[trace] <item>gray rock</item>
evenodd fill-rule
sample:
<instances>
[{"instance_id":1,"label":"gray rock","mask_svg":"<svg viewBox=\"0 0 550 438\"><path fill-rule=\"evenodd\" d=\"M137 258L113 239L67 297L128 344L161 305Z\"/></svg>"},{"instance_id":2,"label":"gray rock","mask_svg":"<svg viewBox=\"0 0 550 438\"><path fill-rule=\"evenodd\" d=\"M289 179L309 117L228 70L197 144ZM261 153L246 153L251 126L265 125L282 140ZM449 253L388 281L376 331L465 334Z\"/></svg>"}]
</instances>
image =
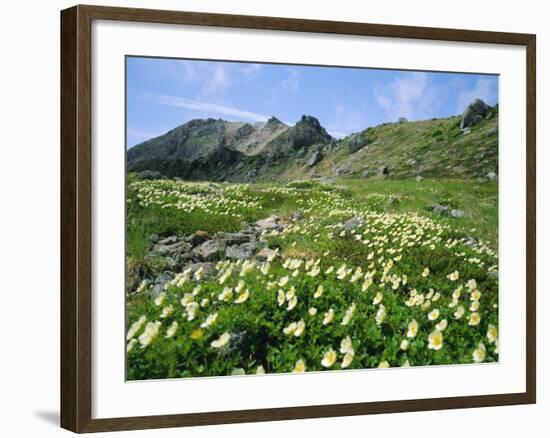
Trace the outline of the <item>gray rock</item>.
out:
<instances>
[{"instance_id":1,"label":"gray rock","mask_svg":"<svg viewBox=\"0 0 550 438\"><path fill-rule=\"evenodd\" d=\"M194 263L186 265L182 268L182 271L189 269L193 276L198 270L202 268L204 277L205 279L209 279L214 278L217 272L214 263L208 262L200 262L198 263Z\"/></svg>"},{"instance_id":2,"label":"gray rock","mask_svg":"<svg viewBox=\"0 0 550 438\"><path fill-rule=\"evenodd\" d=\"M163 265L164 269L175 270L173 271L177 270L178 266L179 265L177 260L175 258L171 257L164 257L162 260Z\"/></svg>"},{"instance_id":3,"label":"gray rock","mask_svg":"<svg viewBox=\"0 0 550 438\"><path fill-rule=\"evenodd\" d=\"M406 161L406 164L410 166L413 166L417 164L416 160L412 159L410 159Z\"/></svg>"},{"instance_id":4,"label":"gray rock","mask_svg":"<svg viewBox=\"0 0 550 438\"><path fill-rule=\"evenodd\" d=\"M417 182L420 182L425 178L420 175L417 175L415 179L416 179Z\"/></svg>"},{"instance_id":5,"label":"gray rock","mask_svg":"<svg viewBox=\"0 0 550 438\"><path fill-rule=\"evenodd\" d=\"M463 239L463 244L466 246L468 246L474 249L478 247L479 245L479 243L477 239L471 236L467 236L467 237Z\"/></svg>"},{"instance_id":6,"label":"gray rock","mask_svg":"<svg viewBox=\"0 0 550 438\"><path fill-rule=\"evenodd\" d=\"M346 167L342 167L344 168L337 168L335 171L335 175L340 176L348 174L350 171L350 169Z\"/></svg>"},{"instance_id":7,"label":"gray rock","mask_svg":"<svg viewBox=\"0 0 550 438\"><path fill-rule=\"evenodd\" d=\"M149 240L153 243L157 243L160 239L160 237L157 233L153 233L148 236Z\"/></svg>"},{"instance_id":8,"label":"gray rock","mask_svg":"<svg viewBox=\"0 0 550 438\"><path fill-rule=\"evenodd\" d=\"M488 172L486 176L489 181L495 181L497 178L497 174L495 172L491 171L489 172Z\"/></svg>"},{"instance_id":9,"label":"gray rock","mask_svg":"<svg viewBox=\"0 0 550 438\"><path fill-rule=\"evenodd\" d=\"M228 259L243 259L241 260L249 259L253 257L254 253L258 246L255 242L248 243L237 246L230 246L226 248L225 255Z\"/></svg>"},{"instance_id":10,"label":"gray rock","mask_svg":"<svg viewBox=\"0 0 550 438\"><path fill-rule=\"evenodd\" d=\"M367 179L369 178L369 173L368 171L364 171L362 174L362 178Z\"/></svg>"},{"instance_id":11,"label":"gray rock","mask_svg":"<svg viewBox=\"0 0 550 438\"><path fill-rule=\"evenodd\" d=\"M291 217L293 221L297 221L303 218L303 214L301 212L297 211L292 213Z\"/></svg>"},{"instance_id":12,"label":"gray rock","mask_svg":"<svg viewBox=\"0 0 550 438\"><path fill-rule=\"evenodd\" d=\"M449 206L445 205L437 204L432 207L432 211L437 214L442 215L447 215L450 209Z\"/></svg>"},{"instance_id":13,"label":"gray rock","mask_svg":"<svg viewBox=\"0 0 550 438\"><path fill-rule=\"evenodd\" d=\"M217 240L209 240L204 242L198 246L194 248L192 252L194 256L204 261L211 261L220 259L225 249L225 245L221 242Z\"/></svg>"},{"instance_id":14,"label":"gray rock","mask_svg":"<svg viewBox=\"0 0 550 438\"><path fill-rule=\"evenodd\" d=\"M362 224L362 220L361 219L357 217L354 217L344 222L344 226L345 230L350 231L358 227Z\"/></svg>"},{"instance_id":15,"label":"gray rock","mask_svg":"<svg viewBox=\"0 0 550 438\"><path fill-rule=\"evenodd\" d=\"M464 216L464 212L462 210L456 209L451 209L450 211L450 215L455 218L461 218Z\"/></svg>"},{"instance_id":16,"label":"gray rock","mask_svg":"<svg viewBox=\"0 0 550 438\"><path fill-rule=\"evenodd\" d=\"M307 166L310 168L314 166L318 163L323 159L323 154L318 150L314 152L310 158L307 163Z\"/></svg>"},{"instance_id":17,"label":"gray rock","mask_svg":"<svg viewBox=\"0 0 550 438\"><path fill-rule=\"evenodd\" d=\"M314 144L323 144L328 143L333 139L320 124L318 120L315 117L307 115L303 115L300 120L290 129L285 134L285 136L289 142L292 148L296 150L308 147Z\"/></svg>"},{"instance_id":18,"label":"gray rock","mask_svg":"<svg viewBox=\"0 0 550 438\"><path fill-rule=\"evenodd\" d=\"M165 256L174 256L179 254L186 253L192 248L190 244L183 240L179 241L178 242L177 237L175 243L171 238L176 236L172 236L169 238L163 239L156 243L151 250L151 255L156 256L164 257Z\"/></svg>"},{"instance_id":19,"label":"gray rock","mask_svg":"<svg viewBox=\"0 0 550 438\"><path fill-rule=\"evenodd\" d=\"M161 239L157 241L157 244L160 245L169 245L178 242L178 236L173 235Z\"/></svg>"},{"instance_id":20,"label":"gray rock","mask_svg":"<svg viewBox=\"0 0 550 438\"><path fill-rule=\"evenodd\" d=\"M254 234L241 232L234 233L224 232L220 232L215 235L215 239L222 241L226 245L238 245L250 242L251 240L255 239Z\"/></svg>"},{"instance_id":21,"label":"gray rock","mask_svg":"<svg viewBox=\"0 0 550 438\"><path fill-rule=\"evenodd\" d=\"M351 136L348 143L349 151L349 153L352 154L362 149L367 146L368 142L367 138L358 133L356 133L352 135Z\"/></svg>"},{"instance_id":22,"label":"gray rock","mask_svg":"<svg viewBox=\"0 0 550 438\"><path fill-rule=\"evenodd\" d=\"M384 166L379 167L378 171L379 175L389 175L390 171L389 172L389 167L386 165L382 165Z\"/></svg>"},{"instance_id":23,"label":"gray rock","mask_svg":"<svg viewBox=\"0 0 550 438\"><path fill-rule=\"evenodd\" d=\"M164 291L164 285L168 282L173 279L174 273L170 271L165 271L158 275L153 281L153 286L147 289L146 293L149 297L153 298L157 297L160 293Z\"/></svg>"},{"instance_id":24,"label":"gray rock","mask_svg":"<svg viewBox=\"0 0 550 438\"><path fill-rule=\"evenodd\" d=\"M470 128L465 128L464 130L463 128L462 135L466 135L470 134L471 130Z\"/></svg>"},{"instance_id":25,"label":"gray rock","mask_svg":"<svg viewBox=\"0 0 550 438\"><path fill-rule=\"evenodd\" d=\"M186 241L193 247L194 247L210 239L210 237L207 232L200 230L198 230L193 234L187 237Z\"/></svg>"},{"instance_id":26,"label":"gray rock","mask_svg":"<svg viewBox=\"0 0 550 438\"><path fill-rule=\"evenodd\" d=\"M261 260L267 260L272 259L276 256L277 252L274 250L267 247L263 247L256 255L256 257Z\"/></svg>"},{"instance_id":27,"label":"gray rock","mask_svg":"<svg viewBox=\"0 0 550 438\"><path fill-rule=\"evenodd\" d=\"M480 121L489 111L490 107L481 99L476 99L471 103L467 107L463 112L460 124L460 128L464 129L474 125Z\"/></svg>"},{"instance_id":28,"label":"gray rock","mask_svg":"<svg viewBox=\"0 0 550 438\"><path fill-rule=\"evenodd\" d=\"M281 226L279 225L280 219L277 215L273 215L266 218L256 221L255 224L256 229L261 232L262 231L266 230L281 229Z\"/></svg>"}]
</instances>

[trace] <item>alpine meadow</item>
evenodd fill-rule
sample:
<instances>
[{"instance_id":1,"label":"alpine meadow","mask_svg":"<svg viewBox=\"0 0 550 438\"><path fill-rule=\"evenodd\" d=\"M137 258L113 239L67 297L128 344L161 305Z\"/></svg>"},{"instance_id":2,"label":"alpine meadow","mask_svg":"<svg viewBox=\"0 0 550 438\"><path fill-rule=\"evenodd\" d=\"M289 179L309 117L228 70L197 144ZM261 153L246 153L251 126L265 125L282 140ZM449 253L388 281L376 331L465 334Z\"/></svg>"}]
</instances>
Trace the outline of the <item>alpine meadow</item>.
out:
<instances>
[{"instance_id":1,"label":"alpine meadow","mask_svg":"<svg viewBox=\"0 0 550 438\"><path fill-rule=\"evenodd\" d=\"M498 361L499 288L498 247L498 76L468 73L420 72L358 68L264 64L127 57L126 320L127 380L135 380L486 363Z\"/></svg>"}]
</instances>

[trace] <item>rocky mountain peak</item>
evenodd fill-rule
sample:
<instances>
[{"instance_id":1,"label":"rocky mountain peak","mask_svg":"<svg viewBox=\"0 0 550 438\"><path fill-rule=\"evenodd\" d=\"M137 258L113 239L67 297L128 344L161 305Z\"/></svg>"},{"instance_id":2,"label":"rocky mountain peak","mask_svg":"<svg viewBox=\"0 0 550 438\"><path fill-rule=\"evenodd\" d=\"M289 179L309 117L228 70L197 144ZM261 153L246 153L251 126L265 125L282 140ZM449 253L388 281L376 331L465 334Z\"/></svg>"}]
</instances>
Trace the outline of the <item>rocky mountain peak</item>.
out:
<instances>
[{"instance_id":1,"label":"rocky mountain peak","mask_svg":"<svg viewBox=\"0 0 550 438\"><path fill-rule=\"evenodd\" d=\"M303 115L300 120L289 131L290 139L293 147L296 148L306 147L315 144L331 142L332 138L322 126L317 118L307 115Z\"/></svg>"},{"instance_id":2,"label":"rocky mountain peak","mask_svg":"<svg viewBox=\"0 0 550 438\"><path fill-rule=\"evenodd\" d=\"M266 121L264 128L265 127L279 127L282 125L284 125L284 123L280 121L277 117L273 116Z\"/></svg>"},{"instance_id":3,"label":"rocky mountain peak","mask_svg":"<svg viewBox=\"0 0 550 438\"><path fill-rule=\"evenodd\" d=\"M306 114L302 115L300 120L296 125L302 124L310 126L315 129L319 130L323 129L319 121L316 117L309 115L304 115Z\"/></svg>"}]
</instances>

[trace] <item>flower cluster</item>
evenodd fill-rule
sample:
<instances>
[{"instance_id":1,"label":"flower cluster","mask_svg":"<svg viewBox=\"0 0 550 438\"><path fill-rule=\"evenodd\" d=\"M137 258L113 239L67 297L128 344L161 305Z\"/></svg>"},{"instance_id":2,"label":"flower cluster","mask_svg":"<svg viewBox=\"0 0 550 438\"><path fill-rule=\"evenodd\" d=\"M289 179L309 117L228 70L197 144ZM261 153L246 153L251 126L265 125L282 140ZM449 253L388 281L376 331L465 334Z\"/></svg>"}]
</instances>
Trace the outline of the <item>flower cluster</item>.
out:
<instances>
[{"instance_id":1,"label":"flower cluster","mask_svg":"<svg viewBox=\"0 0 550 438\"><path fill-rule=\"evenodd\" d=\"M161 203L163 208L200 209L206 216L242 214L245 210L260 207L260 196L291 196L300 209L302 218L282 222L280 227L265 230L259 237L275 253L267 259L222 260L213 266L214 273L186 268L163 283L142 282L130 305L126 340L130 379L215 375L256 374L344 369L488 362L498 360L498 262L496 251L483 242L473 247L467 245L463 237L446 222L427 215L374 208L373 200L386 202L386 196L371 194L361 203L355 202L341 190L318 183L303 187L298 185L251 188L246 185L217 184L215 188L203 183L149 182L134 182L140 203Z\"/></svg>"}]
</instances>

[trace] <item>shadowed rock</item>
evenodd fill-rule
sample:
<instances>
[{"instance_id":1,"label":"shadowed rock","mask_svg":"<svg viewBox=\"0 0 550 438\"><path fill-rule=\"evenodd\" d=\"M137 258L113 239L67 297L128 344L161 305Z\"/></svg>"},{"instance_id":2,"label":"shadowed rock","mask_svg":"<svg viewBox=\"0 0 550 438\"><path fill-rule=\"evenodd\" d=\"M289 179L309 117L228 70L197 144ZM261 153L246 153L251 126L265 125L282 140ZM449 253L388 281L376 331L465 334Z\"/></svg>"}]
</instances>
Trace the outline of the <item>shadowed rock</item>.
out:
<instances>
[{"instance_id":1,"label":"shadowed rock","mask_svg":"<svg viewBox=\"0 0 550 438\"><path fill-rule=\"evenodd\" d=\"M314 152L310 158L307 163L307 166L311 168L321 161L323 158L323 154L318 150Z\"/></svg>"},{"instance_id":2,"label":"shadowed rock","mask_svg":"<svg viewBox=\"0 0 550 438\"><path fill-rule=\"evenodd\" d=\"M473 126L481 121L488 112L490 108L483 100L479 99L475 99L463 112L460 124L460 128L463 129Z\"/></svg>"}]
</instances>

